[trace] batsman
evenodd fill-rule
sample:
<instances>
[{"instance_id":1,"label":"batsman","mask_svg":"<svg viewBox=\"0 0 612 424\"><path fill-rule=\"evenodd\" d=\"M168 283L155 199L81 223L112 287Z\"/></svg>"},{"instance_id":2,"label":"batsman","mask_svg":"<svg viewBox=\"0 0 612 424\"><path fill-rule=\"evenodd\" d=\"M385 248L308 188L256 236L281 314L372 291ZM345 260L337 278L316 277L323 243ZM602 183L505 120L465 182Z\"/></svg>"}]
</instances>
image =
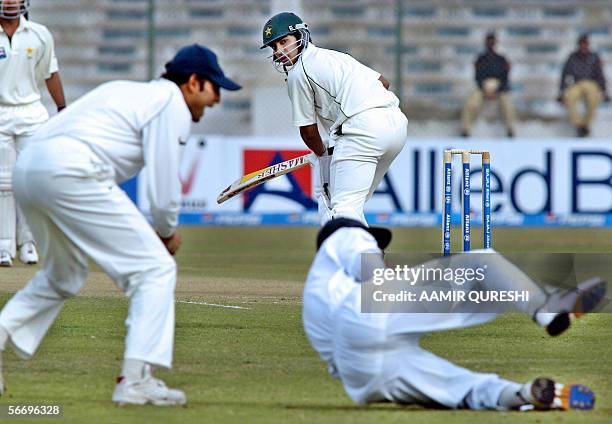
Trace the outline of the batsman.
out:
<instances>
[{"instance_id":1,"label":"batsman","mask_svg":"<svg viewBox=\"0 0 612 424\"><path fill-rule=\"evenodd\" d=\"M320 182L315 190L322 225L332 218L341 216L355 219L367 225L364 214L364 204L371 197L395 158L403 148L407 135L407 119L399 107L399 100L389 89L389 82L384 76L362 64L347 54L318 47L312 43L308 26L301 18L289 11L272 16L263 27L263 48L270 47L273 52L271 58L275 69L285 74L292 111L293 124L299 128L301 137L306 145L317 155Z\"/></svg>"}]
</instances>

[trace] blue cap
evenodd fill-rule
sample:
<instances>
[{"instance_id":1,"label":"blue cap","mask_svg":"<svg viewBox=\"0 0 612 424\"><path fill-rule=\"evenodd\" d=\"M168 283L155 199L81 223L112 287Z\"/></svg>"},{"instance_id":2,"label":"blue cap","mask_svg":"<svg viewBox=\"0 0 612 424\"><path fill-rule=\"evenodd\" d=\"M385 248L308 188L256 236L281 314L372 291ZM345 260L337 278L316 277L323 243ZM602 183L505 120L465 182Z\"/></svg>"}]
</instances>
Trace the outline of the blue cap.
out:
<instances>
[{"instance_id":1,"label":"blue cap","mask_svg":"<svg viewBox=\"0 0 612 424\"><path fill-rule=\"evenodd\" d=\"M223 72L217 60L216 54L206 47L196 44L181 48L170 62L166 63L165 68L168 73L187 75L195 74L214 83L219 86L228 90L238 90L242 87L226 77Z\"/></svg>"}]
</instances>

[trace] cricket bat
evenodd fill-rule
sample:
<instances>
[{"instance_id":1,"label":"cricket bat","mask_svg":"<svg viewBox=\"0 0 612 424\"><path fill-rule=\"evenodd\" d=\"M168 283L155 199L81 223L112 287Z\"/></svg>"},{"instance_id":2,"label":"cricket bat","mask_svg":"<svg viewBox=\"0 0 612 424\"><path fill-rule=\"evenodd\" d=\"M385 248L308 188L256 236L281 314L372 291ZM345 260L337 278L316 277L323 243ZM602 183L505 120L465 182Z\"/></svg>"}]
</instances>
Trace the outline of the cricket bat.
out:
<instances>
[{"instance_id":1,"label":"cricket bat","mask_svg":"<svg viewBox=\"0 0 612 424\"><path fill-rule=\"evenodd\" d=\"M243 176L237 180L221 192L217 199L217 203L220 204L237 195L247 190L255 187L265 182L301 168L307 165L312 165L316 157L314 153L301 156L279 163Z\"/></svg>"}]
</instances>

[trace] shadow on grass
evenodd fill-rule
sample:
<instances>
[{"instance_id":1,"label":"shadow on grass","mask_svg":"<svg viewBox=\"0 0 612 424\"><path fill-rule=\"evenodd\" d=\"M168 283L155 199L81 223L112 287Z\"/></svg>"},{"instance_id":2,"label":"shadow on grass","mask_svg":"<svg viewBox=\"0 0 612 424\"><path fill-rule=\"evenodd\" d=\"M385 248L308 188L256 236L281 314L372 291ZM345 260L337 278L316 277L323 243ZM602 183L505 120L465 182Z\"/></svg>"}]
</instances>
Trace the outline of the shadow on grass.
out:
<instances>
[{"instance_id":1,"label":"shadow on grass","mask_svg":"<svg viewBox=\"0 0 612 424\"><path fill-rule=\"evenodd\" d=\"M390 403L379 403L381 404L365 405L327 405L305 404L276 404L276 406L284 409L293 410L318 411L379 411L392 412L415 411L424 411L429 409L416 405L402 405Z\"/></svg>"},{"instance_id":2,"label":"shadow on grass","mask_svg":"<svg viewBox=\"0 0 612 424\"><path fill-rule=\"evenodd\" d=\"M312 411L370 411L374 412L381 411L397 412L414 411L446 410L453 411L447 408L428 408L417 405L403 405L392 403L380 403L368 405L324 404L286 403L280 403L274 402L270 403L262 402L257 402L252 406L266 407L273 409ZM236 407L244 407L246 403L237 401L205 401L192 403L193 406L213 406Z\"/></svg>"},{"instance_id":3,"label":"shadow on grass","mask_svg":"<svg viewBox=\"0 0 612 424\"><path fill-rule=\"evenodd\" d=\"M291 410L309 412L331 412L335 411L342 412L369 412L373 413L380 412L403 413L423 413L432 412L441 413L446 412L450 414L475 414L498 413L506 417L515 416L516 418L535 415L541 417L567 413L559 410L501 411L487 410L453 409L442 406L426 406L414 404L408 404L404 405L390 402L387 403L383 402L369 405L323 404L287 403L274 403L256 402L257 407L266 407L273 409ZM245 402L229 401L204 401L202 402L197 402L197 406L245 407ZM189 404L195 406L196 402Z\"/></svg>"}]
</instances>

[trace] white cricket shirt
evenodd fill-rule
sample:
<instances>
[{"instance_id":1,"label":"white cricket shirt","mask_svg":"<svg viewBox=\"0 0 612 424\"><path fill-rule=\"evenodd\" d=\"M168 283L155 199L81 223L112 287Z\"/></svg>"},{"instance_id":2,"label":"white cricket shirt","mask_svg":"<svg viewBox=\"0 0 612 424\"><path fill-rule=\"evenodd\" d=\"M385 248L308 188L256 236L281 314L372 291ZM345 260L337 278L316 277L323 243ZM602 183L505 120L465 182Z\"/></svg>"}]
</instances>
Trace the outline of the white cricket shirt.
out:
<instances>
[{"instance_id":1,"label":"white cricket shirt","mask_svg":"<svg viewBox=\"0 0 612 424\"><path fill-rule=\"evenodd\" d=\"M312 346L328 365L328 371L336 378L335 365L333 355L334 348L332 315L351 291L361 286L357 281L361 274L361 253L380 253L377 243L373 236L361 228L348 228L337 229L323 244L316 255L307 277L303 297L303 323L306 334Z\"/></svg>"},{"instance_id":2,"label":"white cricket shirt","mask_svg":"<svg viewBox=\"0 0 612 424\"><path fill-rule=\"evenodd\" d=\"M144 167L148 184L148 194L154 226L163 237L173 234L178 224L177 218L181 200L181 186L179 178L180 140L187 141L190 132L192 117L179 87L174 83L163 78L149 82L115 81L103 84L79 99L41 126L31 143L53 143L55 138L78 140L88 146L99 159L113 168L116 182L122 182L133 176Z\"/></svg>"},{"instance_id":3,"label":"white cricket shirt","mask_svg":"<svg viewBox=\"0 0 612 424\"><path fill-rule=\"evenodd\" d=\"M288 92L292 104L293 120L294 125L299 127L317 123L317 120L332 133L347 119L365 110L380 107L395 107L399 106L399 100L392 92L387 90L378 79L381 74L362 64L347 54L317 47L310 42L297 62L289 71L287 77Z\"/></svg>"},{"instance_id":4,"label":"white cricket shirt","mask_svg":"<svg viewBox=\"0 0 612 424\"><path fill-rule=\"evenodd\" d=\"M58 70L58 63L55 55L53 39L51 34L45 26L32 22L20 16L19 26L10 40L0 25L0 105L9 106L24 105L39 101L41 97L38 85L42 83Z\"/></svg>"}]
</instances>

